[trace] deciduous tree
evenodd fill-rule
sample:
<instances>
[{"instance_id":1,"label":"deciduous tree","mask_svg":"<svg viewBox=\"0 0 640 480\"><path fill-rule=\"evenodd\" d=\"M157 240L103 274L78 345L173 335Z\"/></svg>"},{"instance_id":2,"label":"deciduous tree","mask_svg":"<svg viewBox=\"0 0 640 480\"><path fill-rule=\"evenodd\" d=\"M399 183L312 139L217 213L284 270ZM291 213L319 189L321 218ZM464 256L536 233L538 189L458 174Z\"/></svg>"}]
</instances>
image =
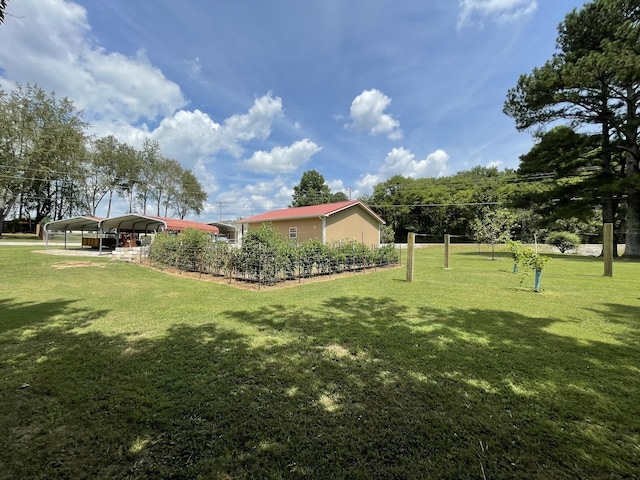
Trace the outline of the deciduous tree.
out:
<instances>
[{"instance_id":1,"label":"deciduous tree","mask_svg":"<svg viewBox=\"0 0 640 480\"><path fill-rule=\"evenodd\" d=\"M68 98L58 99L53 92L47 93L36 85L18 85L10 94L0 90L0 170L4 173L0 178L0 230L6 214L18 201L25 202L25 210L34 210L36 223L47 217L63 211L74 212L75 203L61 204L66 199L72 200L67 194L75 190L73 183L79 180L77 176L85 156L85 122L82 115Z\"/></svg>"},{"instance_id":2,"label":"deciduous tree","mask_svg":"<svg viewBox=\"0 0 640 480\"><path fill-rule=\"evenodd\" d=\"M294 190L293 199L290 207L294 208L297 207L330 203L331 194L329 186L327 185L323 176L315 170L310 170L304 172L298 185L294 186Z\"/></svg>"},{"instance_id":3,"label":"deciduous tree","mask_svg":"<svg viewBox=\"0 0 640 480\"><path fill-rule=\"evenodd\" d=\"M180 219L184 219L190 212L198 215L202 212L207 195L202 186L191 170L184 170L181 175L175 197L173 199L173 204L176 214Z\"/></svg>"}]
</instances>

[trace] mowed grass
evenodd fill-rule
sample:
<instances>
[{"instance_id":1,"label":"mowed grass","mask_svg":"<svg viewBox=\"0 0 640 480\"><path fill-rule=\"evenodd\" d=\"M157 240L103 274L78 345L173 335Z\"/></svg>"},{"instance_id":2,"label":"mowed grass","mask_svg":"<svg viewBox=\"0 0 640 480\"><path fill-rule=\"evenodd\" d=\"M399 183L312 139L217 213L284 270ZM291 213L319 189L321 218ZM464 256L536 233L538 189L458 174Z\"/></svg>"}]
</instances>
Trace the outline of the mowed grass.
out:
<instances>
[{"instance_id":1,"label":"mowed grass","mask_svg":"<svg viewBox=\"0 0 640 480\"><path fill-rule=\"evenodd\" d=\"M31 478L490 478L638 478L640 474L640 263L616 261L613 278L603 277L602 259L558 255L545 267L541 294L532 292L533 276L521 283L505 253L494 262L476 248L453 247L449 270L443 269L443 247L421 248L416 253L414 283L405 282L405 269L386 270L282 289L239 290L229 286L169 275L143 267L99 258L63 257L33 253L33 247L0 246L0 479Z\"/></svg>"}]
</instances>

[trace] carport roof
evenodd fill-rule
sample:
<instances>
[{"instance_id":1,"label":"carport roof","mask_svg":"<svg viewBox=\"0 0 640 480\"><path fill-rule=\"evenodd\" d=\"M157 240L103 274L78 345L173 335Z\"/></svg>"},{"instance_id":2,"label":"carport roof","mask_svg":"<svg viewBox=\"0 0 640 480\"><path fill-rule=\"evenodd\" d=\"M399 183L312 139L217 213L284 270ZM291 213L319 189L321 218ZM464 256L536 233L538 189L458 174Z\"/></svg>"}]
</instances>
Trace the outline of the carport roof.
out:
<instances>
[{"instance_id":1,"label":"carport roof","mask_svg":"<svg viewBox=\"0 0 640 480\"><path fill-rule=\"evenodd\" d=\"M104 230L115 228L122 231L126 231L142 233L156 230L161 230L182 231L188 228L191 228L215 234L220 230L217 227L197 222L172 218L159 217L137 214L128 214L121 216L108 218L100 221L100 227Z\"/></svg>"},{"instance_id":2,"label":"carport roof","mask_svg":"<svg viewBox=\"0 0 640 480\"><path fill-rule=\"evenodd\" d=\"M99 225L102 218L90 216L80 216L72 218L63 219L46 223L44 227L46 231L98 231L100 227Z\"/></svg>"}]
</instances>

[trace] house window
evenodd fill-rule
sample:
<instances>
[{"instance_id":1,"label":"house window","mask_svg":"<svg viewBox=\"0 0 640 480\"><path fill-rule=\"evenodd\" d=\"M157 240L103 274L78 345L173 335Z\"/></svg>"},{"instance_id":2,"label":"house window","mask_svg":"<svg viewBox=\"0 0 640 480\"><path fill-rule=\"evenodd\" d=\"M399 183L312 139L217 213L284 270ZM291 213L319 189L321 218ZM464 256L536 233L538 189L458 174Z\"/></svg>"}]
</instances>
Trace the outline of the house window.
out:
<instances>
[{"instance_id":1,"label":"house window","mask_svg":"<svg viewBox=\"0 0 640 480\"><path fill-rule=\"evenodd\" d=\"M290 227L289 230L289 238L294 239L298 238L297 237L297 227Z\"/></svg>"}]
</instances>

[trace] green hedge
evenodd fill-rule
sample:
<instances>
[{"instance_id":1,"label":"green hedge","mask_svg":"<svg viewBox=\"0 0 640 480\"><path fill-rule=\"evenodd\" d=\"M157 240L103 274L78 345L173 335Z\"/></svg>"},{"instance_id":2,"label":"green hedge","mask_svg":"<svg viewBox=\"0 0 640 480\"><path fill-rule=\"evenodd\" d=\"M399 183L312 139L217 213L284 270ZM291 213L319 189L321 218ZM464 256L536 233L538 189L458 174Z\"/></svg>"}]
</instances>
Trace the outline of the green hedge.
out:
<instances>
[{"instance_id":1,"label":"green hedge","mask_svg":"<svg viewBox=\"0 0 640 480\"><path fill-rule=\"evenodd\" d=\"M390 265L398 264L398 255L393 244L388 244L378 248L372 249L352 240L347 240L331 245L324 245L320 240L311 240L300 244L284 239L272 225L266 224L244 236L242 247L238 248L227 243L215 242L208 234L194 230L186 230L177 236L165 235L157 235L150 248L149 259L157 264L186 271L194 271L216 275L227 276L250 282L258 282L262 284L273 284L282 281Z\"/></svg>"}]
</instances>

